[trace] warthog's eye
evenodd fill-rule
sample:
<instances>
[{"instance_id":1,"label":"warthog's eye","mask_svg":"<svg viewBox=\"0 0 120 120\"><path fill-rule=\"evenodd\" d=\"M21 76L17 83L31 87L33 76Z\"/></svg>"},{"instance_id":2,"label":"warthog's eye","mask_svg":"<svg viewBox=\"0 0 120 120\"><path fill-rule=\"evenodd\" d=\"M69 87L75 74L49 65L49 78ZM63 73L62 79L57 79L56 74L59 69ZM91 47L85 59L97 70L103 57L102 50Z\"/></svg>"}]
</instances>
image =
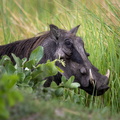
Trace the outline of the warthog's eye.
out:
<instances>
[{"instance_id":1,"label":"warthog's eye","mask_svg":"<svg viewBox=\"0 0 120 120\"><path fill-rule=\"evenodd\" d=\"M68 40L66 40L65 43L66 46L71 47L72 45L72 43Z\"/></svg>"}]
</instances>

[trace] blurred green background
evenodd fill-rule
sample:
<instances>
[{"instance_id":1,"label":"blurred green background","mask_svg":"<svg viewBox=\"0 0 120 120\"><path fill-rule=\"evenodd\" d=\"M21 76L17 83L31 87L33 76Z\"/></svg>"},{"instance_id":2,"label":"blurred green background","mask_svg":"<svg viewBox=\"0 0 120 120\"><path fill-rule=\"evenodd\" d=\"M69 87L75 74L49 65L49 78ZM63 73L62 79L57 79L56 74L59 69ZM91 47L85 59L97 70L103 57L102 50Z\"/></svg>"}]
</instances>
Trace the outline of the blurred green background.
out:
<instances>
[{"instance_id":1,"label":"blurred green background","mask_svg":"<svg viewBox=\"0 0 120 120\"><path fill-rule=\"evenodd\" d=\"M49 24L54 24L61 28L68 30L80 24L81 25L77 35L82 37L84 41L86 50L92 55L89 58L94 65L100 70L100 73L105 74L105 73L109 67L111 72L109 84L110 88L103 96L97 97L94 100L92 108L104 109L108 108L112 114L119 113L120 111L120 1L118 0L0 0L0 45L9 43L14 41L31 37L38 35L38 33L49 30ZM85 98L83 102L84 106L90 108L88 104L91 97L82 90L82 94Z\"/></svg>"}]
</instances>

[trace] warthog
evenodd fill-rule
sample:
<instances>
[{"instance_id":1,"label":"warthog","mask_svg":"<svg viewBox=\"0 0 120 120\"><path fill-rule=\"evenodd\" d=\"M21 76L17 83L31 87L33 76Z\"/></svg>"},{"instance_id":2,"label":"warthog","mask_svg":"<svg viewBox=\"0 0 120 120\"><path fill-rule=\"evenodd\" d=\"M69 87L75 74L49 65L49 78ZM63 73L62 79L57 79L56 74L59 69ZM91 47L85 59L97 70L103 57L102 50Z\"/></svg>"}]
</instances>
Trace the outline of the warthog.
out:
<instances>
[{"instance_id":1,"label":"warthog","mask_svg":"<svg viewBox=\"0 0 120 120\"><path fill-rule=\"evenodd\" d=\"M63 73L59 73L55 76L51 77L50 76L44 86L50 86L50 84L52 80L53 77L54 79L54 80L58 85L61 81L61 76L63 75L67 78L68 78L73 75L75 76L75 80L73 81L80 83L80 88L84 90L88 93L96 96L101 95L107 91L109 87L108 86L108 80L110 72L108 69L108 73L107 71L106 75L101 75L96 67L94 67L88 59L89 53L87 53L84 47L84 43L80 37L76 36L76 32L78 31L79 25L68 31L61 29L60 29L56 26L51 24L49 27L50 27L50 31L45 32L41 35L40 36L27 39L19 41L14 42L6 45L0 46L0 56L7 55L13 60L11 54L12 53L21 58L21 59L25 57L29 58L30 54L32 50L39 46L43 46L44 48L44 55L40 63L45 63L48 59L53 60L57 58L62 59L64 60L66 65L65 67L63 66L59 63L57 65L65 72Z\"/></svg>"}]
</instances>

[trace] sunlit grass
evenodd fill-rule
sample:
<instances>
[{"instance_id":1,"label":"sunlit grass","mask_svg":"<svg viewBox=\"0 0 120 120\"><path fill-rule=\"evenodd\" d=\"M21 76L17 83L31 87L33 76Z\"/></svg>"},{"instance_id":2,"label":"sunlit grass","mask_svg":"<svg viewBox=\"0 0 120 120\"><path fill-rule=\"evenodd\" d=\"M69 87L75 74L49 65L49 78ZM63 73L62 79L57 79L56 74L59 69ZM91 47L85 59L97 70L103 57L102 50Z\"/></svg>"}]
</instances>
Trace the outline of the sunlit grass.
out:
<instances>
[{"instance_id":1,"label":"sunlit grass","mask_svg":"<svg viewBox=\"0 0 120 120\"><path fill-rule=\"evenodd\" d=\"M69 29L79 24L81 25L80 29L77 34L82 37L85 43L85 48L91 55L89 58L95 66L99 68L101 73L105 74L108 68L109 68L111 72L110 81L110 89L103 96L94 98L88 95L83 91L81 91L81 105L96 108L109 108L113 113L120 111L120 92L119 94L120 88L120 29L119 27L120 21L119 17L120 13L120 4L118 0L96 0L98 1L92 0L65 0L67 1L60 0L44 0L40 1L36 0L18 0L20 1L14 0L9 1L7 0L0 0L0 14L1 12L0 21L0 44L6 44L19 39L23 39L37 35L40 32L49 30L49 24L54 24L64 29Z\"/></svg>"}]
</instances>

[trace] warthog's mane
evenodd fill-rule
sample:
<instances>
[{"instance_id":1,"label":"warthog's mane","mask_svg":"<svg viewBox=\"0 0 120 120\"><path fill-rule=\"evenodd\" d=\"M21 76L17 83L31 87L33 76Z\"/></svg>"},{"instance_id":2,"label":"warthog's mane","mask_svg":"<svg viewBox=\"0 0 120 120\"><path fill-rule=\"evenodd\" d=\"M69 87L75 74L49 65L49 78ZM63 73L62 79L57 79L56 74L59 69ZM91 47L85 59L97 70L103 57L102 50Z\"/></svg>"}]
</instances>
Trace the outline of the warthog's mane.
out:
<instances>
[{"instance_id":1,"label":"warthog's mane","mask_svg":"<svg viewBox=\"0 0 120 120\"><path fill-rule=\"evenodd\" d=\"M43 32L38 35L40 36L36 36L31 38L26 39L13 42L6 45L1 45L0 48L0 57L4 55L7 55L11 57L11 53L17 54L15 55L21 58L26 57L28 58L32 50L39 46L40 44L41 46L42 41L43 41L48 37L50 36L50 31L46 31L48 32Z\"/></svg>"}]
</instances>

